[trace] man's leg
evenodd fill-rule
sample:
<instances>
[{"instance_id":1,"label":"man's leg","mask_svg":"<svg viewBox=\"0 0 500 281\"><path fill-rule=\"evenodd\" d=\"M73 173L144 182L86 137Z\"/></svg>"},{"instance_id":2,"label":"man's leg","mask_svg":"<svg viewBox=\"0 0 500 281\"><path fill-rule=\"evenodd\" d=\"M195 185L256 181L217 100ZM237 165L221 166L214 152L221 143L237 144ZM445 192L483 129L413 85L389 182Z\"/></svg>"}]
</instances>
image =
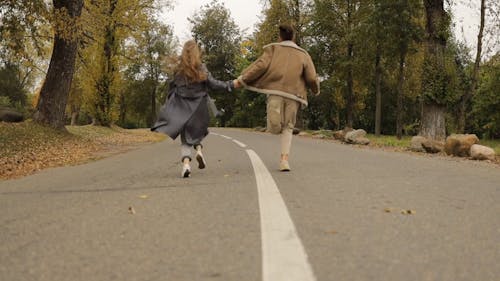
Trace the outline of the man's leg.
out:
<instances>
[{"instance_id":1,"label":"man's leg","mask_svg":"<svg viewBox=\"0 0 500 281\"><path fill-rule=\"evenodd\" d=\"M283 129L281 135L281 154L280 171L290 171L290 169L288 161L291 148L292 141L293 131L296 121L296 117L298 109L300 105L297 101L292 100L284 98L283 104L284 102L283 109L283 115L282 113L283 121Z\"/></svg>"},{"instance_id":2,"label":"man's leg","mask_svg":"<svg viewBox=\"0 0 500 281\"><path fill-rule=\"evenodd\" d=\"M280 134L282 130L282 123L283 119L282 115L283 111L283 98L279 96L269 95L267 98L267 105L266 109L267 115L267 131L273 134Z\"/></svg>"}]
</instances>

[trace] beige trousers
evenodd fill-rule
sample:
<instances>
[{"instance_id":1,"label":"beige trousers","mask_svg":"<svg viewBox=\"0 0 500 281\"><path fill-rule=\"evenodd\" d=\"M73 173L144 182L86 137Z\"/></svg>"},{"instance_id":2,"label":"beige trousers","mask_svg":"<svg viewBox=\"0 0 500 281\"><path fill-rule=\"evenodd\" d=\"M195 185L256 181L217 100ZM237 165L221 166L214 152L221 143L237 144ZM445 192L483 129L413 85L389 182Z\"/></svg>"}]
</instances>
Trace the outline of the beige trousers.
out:
<instances>
[{"instance_id":1,"label":"beige trousers","mask_svg":"<svg viewBox=\"0 0 500 281\"><path fill-rule=\"evenodd\" d=\"M296 121L296 117L300 104L296 101L279 96L269 95L267 99L267 131L274 134L281 134L281 154L290 154L293 131Z\"/></svg>"}]
</instances>

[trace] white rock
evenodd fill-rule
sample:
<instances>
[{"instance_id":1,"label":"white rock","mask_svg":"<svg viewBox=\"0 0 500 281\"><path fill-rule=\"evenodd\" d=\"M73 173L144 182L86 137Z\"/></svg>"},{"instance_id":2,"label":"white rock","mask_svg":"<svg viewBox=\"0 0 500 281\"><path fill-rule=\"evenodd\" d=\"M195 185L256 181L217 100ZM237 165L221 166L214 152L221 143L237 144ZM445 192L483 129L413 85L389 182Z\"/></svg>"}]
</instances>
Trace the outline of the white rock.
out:
<instances>
[{"instance_id":1,"label":"white rock","mask_svg":"<svg viewBox=\"0 0 500 281\"><path fill-rule=\"evenodd\" d=\"M486 146L475 144L471 146L470 150L470 154L472 158L472 159L479 160L494 160L495 158L495 151L491 148Z\"/></svg>"},{"instance_id":2,"label":"white rock","mask_svg":"<svg viewBox=\"0 0 500 281\"><path fill-rule=\"evenodd\" d=\"M419 136L415 136L411 138L410 150L418 152L425 152L425 150L421 144L427 140L425 137Z\"/></svg>"},{"instance_id":3,"label":"white rock","mask_svg":"<svg viewBox=\"0 0 500 281\"><path fill-rule=\"evenodd\" d=\"M367 134L365 130L361 129L357 129L359 130L354 130L347 133L346 133L345 137L345 141L349 143L355 143L355 139L361 138L365 138L366 134Z\"/></svg>"}]
</instances>

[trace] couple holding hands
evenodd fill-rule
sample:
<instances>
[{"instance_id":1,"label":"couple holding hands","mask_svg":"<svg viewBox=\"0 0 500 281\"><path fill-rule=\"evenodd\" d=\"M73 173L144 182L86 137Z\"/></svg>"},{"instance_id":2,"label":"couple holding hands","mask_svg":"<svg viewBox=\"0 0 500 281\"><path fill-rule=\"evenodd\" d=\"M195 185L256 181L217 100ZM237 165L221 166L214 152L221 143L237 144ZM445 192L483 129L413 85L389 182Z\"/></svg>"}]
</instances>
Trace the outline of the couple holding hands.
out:
<instances>
[{"instance_id":1,"label":"couple holding hands","mask_svg":"<svg viewBox=\"0 0 500 281\"><path fill-rule=\"evenodd\" d=\"M189 177L192 171L190 167L192 148L196 151L196 159L200 169L205 168L206 162L203 155L201 142L208 133L209 116L208 107L208 90L224 90L230 92L237 88L244 87L249 90L267 95L267 132L281 135L281 148L280 171L290 171L290 167L288 162L297 112L301 105L307 106L307 87L316 95L319 94L319 82L312 59L307 52L295 44L294 40L295 34L293 27L282 23L279 27L279 42L264 46L262 55L242 72L241 76L234 80L227 82L215 80L201 60L201 53L197 43L193 40L187 41L184 45L174 78L170 83L169 95L165 106L161 109L158 120L150 130L163 133L174 139L181 135L181 145L182 177Z\"/></svg>"}]
</instances>

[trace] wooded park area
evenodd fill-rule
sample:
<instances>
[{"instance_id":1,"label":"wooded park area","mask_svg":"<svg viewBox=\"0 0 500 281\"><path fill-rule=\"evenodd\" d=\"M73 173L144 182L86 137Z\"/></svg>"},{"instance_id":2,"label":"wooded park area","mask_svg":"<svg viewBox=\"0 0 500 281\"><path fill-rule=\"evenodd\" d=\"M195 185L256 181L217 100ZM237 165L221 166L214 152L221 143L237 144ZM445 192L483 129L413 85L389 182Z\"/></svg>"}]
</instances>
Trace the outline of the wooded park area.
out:
<instances>
[{"instance_id":1,"label":"wooded park area","mask_svg":"<svg viewBox=\"0 0 500 281\"><path fill-rule=\"evenodd\" d=\"M321 80L321 95L309 98L309 105L298 118L301 129L325 129L362 128L377 135L422 135L439 141L453 133L473 133L482 138L500 139L500 63L499 40L500 34L499 1L477 0L473 12L480 14L478 41L473 52L451 32L453 15L447 7L454 1L434 0L413 1L409 0L263 0L262 18L252 34L243 36L227 8L220 1L214 0L189 17L192 35L204 49L204 61L217 79L228 80L237 77L241 71L259 56L263 46L277 40L277 25L284 22L291 23L297 28L297 43L311 54ZM149 127L154 121L160 106L165 101L169 79L172 75L181 42L173 35L172 27L161 21L159 11L172 8L175 2L167 0L33 0L27 1L8 0L0 2L0 106L21 112L24 118L64 130L64 126L93 124L105 126L116 125L126 128ZM225 109L225 114L212 120L214 126L247 127L265 126L265 95L239 90L232 94L210 93L219 107Z\"/></svg>"}]
</instances>

